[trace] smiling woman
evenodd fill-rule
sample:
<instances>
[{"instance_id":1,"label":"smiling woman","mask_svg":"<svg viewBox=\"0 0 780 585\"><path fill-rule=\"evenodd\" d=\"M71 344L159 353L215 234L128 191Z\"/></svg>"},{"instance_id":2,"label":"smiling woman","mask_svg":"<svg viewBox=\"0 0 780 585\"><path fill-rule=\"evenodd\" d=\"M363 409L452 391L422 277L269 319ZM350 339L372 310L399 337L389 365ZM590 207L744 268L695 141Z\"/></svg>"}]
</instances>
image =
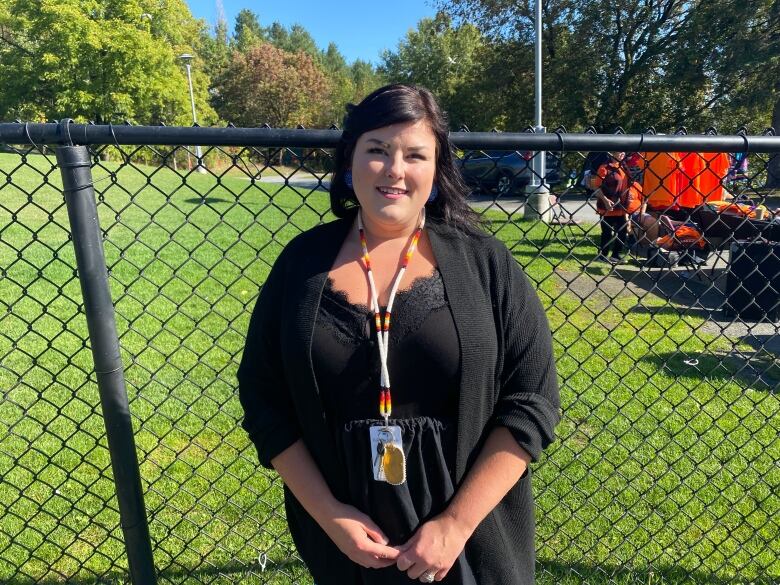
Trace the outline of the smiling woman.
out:
<instances>
[{"instance_id":1,"label":"smiling woman","mask_svg":"<svg viewBox=\"0 0 780 585\"><path fill-rule=\"evenodd\" d=\"M403 153L404 167L415 178L419 173L418 166L429 170L433 166L433 176L426 206L427 217L440 219L467 232L479 231L480 218L465 201L470 191L456 166L454 151L450 142L447 118L430 92L422 88L399 84L380 88L365 98L358 106L348 105L341 142L336 152L335 169L331 186L331 206L336 217L346 217L354 214L355 206L359 203L356 190L345 179L345 173L353 172L357 163L361 164L357 172L361 172L367 156L390 157L390 144L386 139L388 135L403 134L395 142L396 151L401 140L408 151ZM432 191L441 196L430 197ZM384 178L382 185L391 185ZM372 148L378 148L372 153L367 152Z\"/></svg>"},{"instance_id":2,"label":"smiling woman","mask_svg":"<svg viewBox=\"0 0 780 585\"><path fill-rule=\"evenodd\" d=\"M414 122L399 123L364 133L357 141L353 156L352 167L353 190L364 213L364 221L368 231L390 237L402 237L407 226L416 227L421 209L430 197L434 182L436 167L436 139L427 122L421 120Z\"/></svg>"},{"instance_id":3,"label":"smiling woman","mask_svg":"<svg viewBox=\"0 0 780 585\"><path fill-rule=\"evenodd\" d=\"M299 552L318 585L384 585L440 581L460 585L528 585L534 582L534 513L528 466L552 440L561 413L548 323L535 291L507 248L480 228L477 214L465 203L467 190L455 166L445 116L429 91L416 86L394 85L381 88L348 110L331 185L331 208L339 220L313 228L294 239L279 256L258 298L238 375L240 398L246 414L243 425L256 446L262 466L275 468L284 481L287 521Z\"/></svg>"}]
</instances>

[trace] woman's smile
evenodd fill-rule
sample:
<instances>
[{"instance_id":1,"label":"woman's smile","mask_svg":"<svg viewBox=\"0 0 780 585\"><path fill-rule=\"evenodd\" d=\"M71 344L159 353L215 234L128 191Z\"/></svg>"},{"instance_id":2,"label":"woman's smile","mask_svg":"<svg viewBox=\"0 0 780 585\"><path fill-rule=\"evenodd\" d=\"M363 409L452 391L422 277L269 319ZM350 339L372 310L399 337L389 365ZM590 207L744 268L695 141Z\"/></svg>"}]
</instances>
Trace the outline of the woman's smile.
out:
<instances>
[{"instance_id":1,"label":"woman's smile","mask_svg":"<svg viewBox=\"0 0 780 585\"><path fill-rule=\"evenodd\" d=\"M408 190L400 188L380 186L376 188L379 193L386 198L393 200L403 197L408 194Z\"/></svg>"}]
</instances>

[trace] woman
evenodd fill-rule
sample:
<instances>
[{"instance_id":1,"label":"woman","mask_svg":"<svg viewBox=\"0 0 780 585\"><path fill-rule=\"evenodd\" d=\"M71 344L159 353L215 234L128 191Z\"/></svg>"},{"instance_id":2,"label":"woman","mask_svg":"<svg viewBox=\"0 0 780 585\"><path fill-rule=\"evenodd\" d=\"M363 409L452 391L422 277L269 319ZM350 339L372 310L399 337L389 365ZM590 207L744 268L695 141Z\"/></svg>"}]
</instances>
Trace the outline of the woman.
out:
<instances>
[{"instance_id":1,"label":"woman","mask_svg":"<svg viewBox=\"0 0 780 585\"><path fill-rule=\"evenodd\" d=\"M275 469L283 479L288 525L299 552L318 585L394 584L418 581L486 585L534 583L533 505L528 466L553 439L559 416L559 398L548 323L535 291L505 246L479 229L478 217L466 204L467 190L455 166L445 117L429 90L409 85L392 85L378 89L349 111L337 150L331 190L331 207L338 220L316 227L296 237L281 253L262 289L250 323L246 346L238 374L240 398L246 414L243 424L257 448L262 466ZM381 335L375 329L377 320L383 323Z\"/></svg>"},{"instance_id":2,"label":"woman","mask_svg":"<svg viewBox=\"0 0 780 585\"><path fill-rule=\"evenodd\" d=\"M601 234L599 253L596 260L616 264L623 262L623 251L628 242L628 232L630 228L629 217L629 211L621 204L621 195L631 187L630 173L626 165L624 152L608 152L609 158L604 164L599 166L593 178L595 190L593 194L597 200L597 212L600 216ZM640 218L644 213L644 206L640 214Z\"/></svg>"}]
</instances>

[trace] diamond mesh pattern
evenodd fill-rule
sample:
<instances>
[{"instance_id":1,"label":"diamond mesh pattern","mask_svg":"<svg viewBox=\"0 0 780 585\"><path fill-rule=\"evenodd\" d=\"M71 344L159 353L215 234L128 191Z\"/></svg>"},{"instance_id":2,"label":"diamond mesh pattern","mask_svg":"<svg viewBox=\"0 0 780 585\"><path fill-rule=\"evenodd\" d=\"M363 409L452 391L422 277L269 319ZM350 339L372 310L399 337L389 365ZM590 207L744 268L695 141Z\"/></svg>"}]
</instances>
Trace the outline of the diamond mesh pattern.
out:
<instances>
[{"instance_id":1,"label":"diamond mesh pattern","mask_svg":"<svg viewBox=\"0 0 780 585\"><path fill-rule=\"evenodd\" d=\"M597 151L610 137L593 135L593 153L566 150L546 154L548 192L526 194L534 178L531 151L496 152L488 142L461 154L463 172L474 189L473 202L536 284L553 329L563 409L559 438L535 469L539 583L780 583L780 360L779 308L780 218L772 220L780 192L765 188L777 154L750 151L749 161L723 153L641 153L628 159L630 171L659 210L652 219L636 220L623 264L597 260L600 232L595 199L585 188L586 170L598 174ZM316 148L205 147L205 172L198 172L193 147L92 146L92 171L121 346L156 569L161 583L312 583L286 529L280 480L257 466L256 455L239 425L242 414L234 388L250 310L277 254L295 234L331 217L327 190L332 152ZM0 159L0 582L129 583L113 481L59 170L51 150L8 144ZM692 236L676 231L687 221L699 231ZM661 201L664 190L685 195L672 202ZM711 204L732 196L742 207Z\"/></svg>"}]
</instances>

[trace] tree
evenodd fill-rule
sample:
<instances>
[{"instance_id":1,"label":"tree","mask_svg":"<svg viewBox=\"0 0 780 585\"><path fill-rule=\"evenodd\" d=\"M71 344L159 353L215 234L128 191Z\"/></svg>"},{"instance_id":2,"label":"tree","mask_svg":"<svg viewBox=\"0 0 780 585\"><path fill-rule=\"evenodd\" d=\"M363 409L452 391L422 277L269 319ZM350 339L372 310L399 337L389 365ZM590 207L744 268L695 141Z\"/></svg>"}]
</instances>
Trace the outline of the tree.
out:
<instances>
[{"instance_id":1,"label":"tree","mask_svg":"<svg viewBox=\"0 0 780 585\"><path fill-rule=\"evenodd\" d=\"M287 46L281 47L290 52L303 52L309 55L316 61L321 59L321 53L310 33L300 24L293 24L290 29Z\"/></svg>"},{"instance_id":2,"label":"tree","mask_svg":"<svg viewBox=\"0 0 780 585\"><path fill-rule=\"evenodd\" d=\"M763 48L766 55L770 55L771 69L775 73L767 77L774 77L773 81L769 81L770 93L770 98L773 102L771 125L776 136L780 136L780 0L774 0L768 8L764 22L759 25L767 27L760 30L765 31L766 41ZM775 154L770 159L768 163L767 187L776 189L780 189L780 154Z\"/></svg>"},{"instance_id":3,"label":"tree","mask_svg":"<svg viewBox=\"0 0 780 585\"><path fill-rule=\"evenodd\" d=\"M394 52L383 51L380 72L391 82L416 83L426 87L436 94L454 122L466 122L465 117L470 108L461 95L465 87L474 84L481 73L480 69L484 66L480 58L484 41L481 34L475 26L469 24L453 27L451 18L443 12L438 12L434 18L424 18L418 24L416 30L409 31Z\"/></svg>"},{"instance_id":4,"label":"tree","mask_svg":"<svg viewBox=\"0 0 780 585\"><path fill-rule=\"evenodd\" d=\"M214 27L214 36L210 35L208 30L204 29L201 35L201 48L199 52L202 57L205 71L211 80L218 77L224 70L228 63L230 58L230 39L228 35L228 26L222 8L221 2L218 2L218 10L217 21Z\"/></svg>"},{"instance_id":5,"label":"tree","mask_svg":"<svg viewBox=\"0 0 780 585\"><path fill-rule=\"evenodd\" d=\"M261 43L248 50L245 54L235 51L225 72L216 80L214 102L216 108L222 118L241 126L255 126L267 123L274 127L315 126L322 125L328 102L329 88L326 77L310 56L302 52L290 53L267 43Z\"/></svg>"},{"instance_id":6,"label":"tree","mask_svg":"<svg viewBox=\"0 0 780 585\"><path fill-rule=\"evenodd\" d=\"M257 15L251 9L241 9L237 15L235 21L233 40L233 44L235 49L241 52L246 52L257 44L266 40L266 35L264 30L261 26Z\"/></svg>"},{"instance_id":7,"label":"tree","mask_svg":"<svg viewBox=\"0 0 780 585\"><path fill-rule=\"evenodd\" d=\"M234 54L221 61L223 43L220 39L220 26L218 21L214 38L210 34L203 42L203 54L214 60L209 65L215 82L213 103L223 115L235 123L243 119L251 120L252 125L259 123L283 124L290 111L295 123L324 125L341 124L346 104L362 97L379 86L380 79L371 64L359 61L351 67L333 42L323 51L318 48L313 38L305 28L296 23L288 28L276 21L267 27L262 27L257 16L249 10L242 10L236 18L235 37L228 42L233 50L249 56L256 48L264 43L279 50L271 54L266 46L261 53L274 59L272 67L277 67L285 73L280 76L288 83L293 84L286 68L293 62L291 55L305 55L309 58L301 72L302 79L316 80L317 92L324 86L325 100L318 92L308 108L298 107L293 101L288 112L259 106L253 110L254 114L242 115L243 104L247 103L240 90L241 85L259 83L262 76L248 74L247 67L254 66L260 69L270 67L254 54L243 60ZM233 83L228 76L237 73L245 77L242 81ZM322 75L317 76L307 69L309 64L316 66ZM292 95L298 92L291 86L286 89ZM278 100L285 100L284 93L276 93ZM277 87L278 80L270 85ZM268 91L268 84L263 81Z\"/></svg>"},{"instance_id":8,"label":"tree","mask_svg":"<svg viewBox=\"0 0 780 585\"><path fill-rule=\"evenodd\" d=\"M30 120L46 120L70 117L82 121L92 120L98 123L131 119L138 123L191 123L186 75L176 56L185 51L197 51L202 23L191 18L183 0L169 0L165 9L150 0L94 0L87 2L76 0L11 0L3 17L3 34L11 40L0 48L0 118L22 118ZM215 119L207 100L208 80L195 60L194 84L200 117L205 124Z\"/></svg>"},{"instance_id":9,"label":"tree","mask_svg":"<svg viewBox=\"0 0 780 585\"><path fill-rule=\"evenodd\" d=\"M265 31L267 39L272 45L278 48L292 53L303 52L307 54L318 63L322 61L322 54L313 38L307 30L301 24L293 24L288 30L278 22L273 22Z\"/></svg>"},{"instance_id":10,"label":"tree","mask_svg":"<svg viewBox=\"0 0 780 585\"><path fill-rule=\"evenodd\" d=\"M351 71L344 58L334 43L330 43L327 49L321 56L321 66L328 79L330 87L329 102L326 115L326 123L340 125L345 112L345 105L351 101L355 92Z\"/></svg>"},{"instance_id":11,"label":"tree","mask_svg":"<svg viewBox=\"0 0 780 585\"><path fill-rule=\"evenodd\" d=\"M601 131L611 130L617 123L630 130L642 130L650 125L667 131L683 124L702 128L714 123L734 127L737 118L768 119L767 101L754 99L768 93L766 80L778 77L767 74L766 66L777 72L777 44L773 51L760 49L773 46L768 37L779 28L768 14L778 0L762 0L747 3L734 0L628 0L618 3L602 0L547 0L543 1L544 83L545 119L549 125L562 124L575 129L593 124ZM495 78L495 90L512 96L516 103L533 103L533 4L531 0L440 0L438 4L459 21L474 23L482 33L496 39L496 49L515 57L505 63L510 75Z\"/></svg>"},{"instance_id":12,"label":"tree","mask_svg":"<svg viewBox=\"0 0 780 585\"><path fill-rule=\"evenodd\" d=\"M388 83L381 73L376 70L370 62L356 59L350 67L350 73L354 90L349 102L357 103L376 89Z\"/></svg>"},{"instance_id":13,"label":"tree","mask_svg":"<svg viewBox=\"0 0 780 585\"><path fill-rule=\"evenodd\" d=\"M655 98L659 89L653 85L663 49L679 35L686 16L681 1L648 2L632 0L616 3L605 0L580 1L574 0L549 0L543 3L543 21L545 121L571 126L594 126L605 131L616 122L626 125L637 124L651 104L637 99L653 92ZM504 90L518 103L533 104L534 73L533 52L534 37L533 18L533 3L529 0L510 2L503 0L452 0L444 3L458 17L475 23L483 33L500 39L500 49L504 54L514 56L505 62L513 74L502 78L515 86Z\"/></svg>"}]
</instances>

